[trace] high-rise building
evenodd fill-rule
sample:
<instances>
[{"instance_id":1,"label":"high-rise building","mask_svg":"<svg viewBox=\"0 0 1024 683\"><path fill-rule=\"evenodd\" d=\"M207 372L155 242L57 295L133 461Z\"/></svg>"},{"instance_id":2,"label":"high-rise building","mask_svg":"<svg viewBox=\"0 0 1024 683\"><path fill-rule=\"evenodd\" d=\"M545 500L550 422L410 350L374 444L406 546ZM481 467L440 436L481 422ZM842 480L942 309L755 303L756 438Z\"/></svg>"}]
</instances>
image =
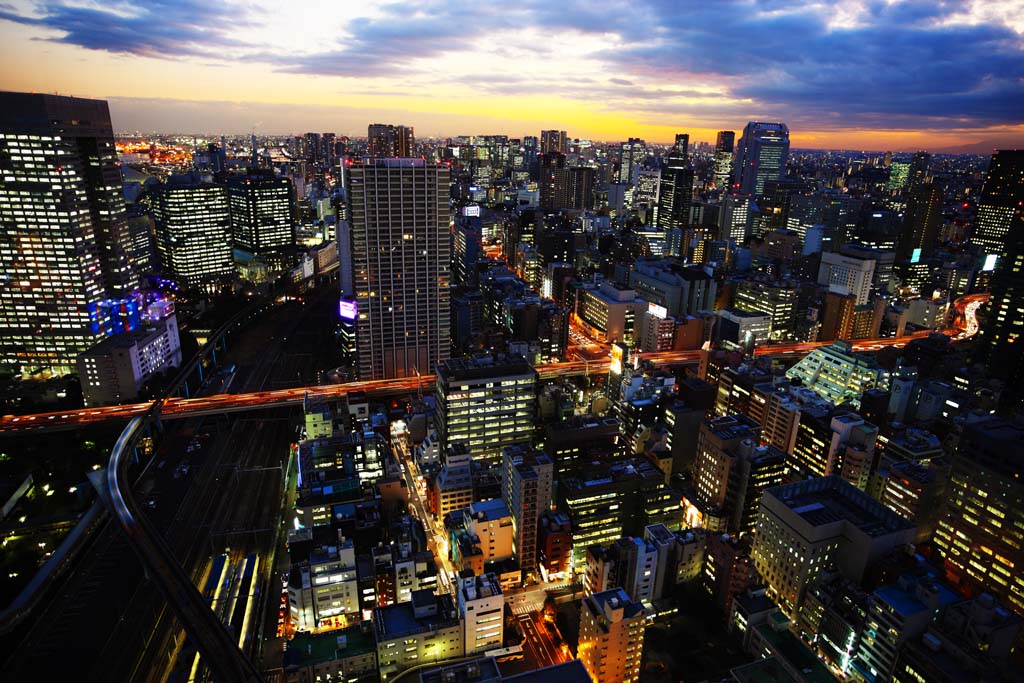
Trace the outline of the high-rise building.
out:
<instances>
[{"instance_id":1,"label":"high-rise building","mask_svg":"<svg viewBox=\"0 0 1024 683\"><path fill-rule=\"evenodd\" d=\"M913 154L910 163L908 171L908 184L911 189L926 182L928 178L928 173L932 155L924 151L920 151Z\"/></svg>"},{"instance_id":2,"label":"high-rise building","mask_svg":"<svg viewBox=\"0 0 1024 683\"><path fill-rule=\"evenodd\" d=\"M198 288L212 284L233 274L230 203L226 186L202 182L196 175L173 176L156 190L153 203L157 250L162 269L186 288Z\"/></svg>"},{"instance_id":3,"label":"high-rise building","mask_svg":"<svg viewBox=\"0 0 1024 683\"><path fill-rule=\"evenodd\" d=\"M906 162L895 161L890 165L889 172L889 179L887 183L887 189L896 192L906 189L909 181L910 163Z\"/></svg>"},{"instance_id":4,"label":"high-rise building","mask_svg":"<svg viewBox=\"0 0 1024 683\"><path fill-rule=\"evenodd\" d=\"M450 359L438 365L436 371L437 424L442 447L447 449L453 443L463 443L473 459L490 465L499 463L505 446L532 441L536 417L537 373L525 359L517 356L505 359L482 358L478 359Z\"/></svg>"},{"instance_id":5,"label":"high-rise building","mask_svg":"<svg viewBox=\"0 0 1024 683\"><path fill-rule=\"evenodd\" d=\"M873 284L876 261L872 258L858 256L835 252L824 252L822 256L818 276L818 283L829 287L829 291L844 295L853 295L855 299L855 305L863 305L869 302Z\"/></svg>"},{"instance_id":6,"label":"high-rise building","mask_svg":"<svg viewBox=\"0 0 1024 683\"><path fill-rule=\"evenodd\" d=\"M0 362L28 373L43 371L67 371L74 366L76 356L101 337L90 325L90 314L105 296L122 297L136 284L130 264L131 241L107 102L49 95L0 92L0 273Z\"/></svg>"},{"instance_id":7,"label":"high-rise building","mask_svg":"<svg viewBox=\"0 0 1024 683\"><path fill-rule=\"evenodd\" d=\"M645 614L641 604L630 599L623 589L618 588L602 592L584 598L580 610L578 657L583 663L595 683L636 683L639 679L645 627Z\"/></svg>"},{"instance_id":8,"label":"high-rise building","mask_svg":"<svg viewBox=\"0 0 1024 683\"><path fill-rule=\"evenodd\" d=\"M350 168L351 243L357 316L358 368L360 378L366 380L427 375L450 355L450 273L449 169L416 159L378 159Z\"/></svg>"},{"instance_id":9,"label":"high-rise building","mask_svg":"<svg viewBox=\"0 0 1024 683\"><path fill-rule=\"evenodd\" d=\"M664 231L688 226L693 192L693 171L689 166L685 141L681 147L677 143L660 172L660 183L655 226Z\"/></svg>"},{"instance_id":10,"label":"high-rise building","mask_svg":"<svg viewBox=\"0 0 1024 683\"><path fill-rule=\"evenodd\" d=\"M553 212L561 208L558 203L565 198L567 181L565 165L566 159L565 154L558 152L545 152L540 157L539 180L540 206L545 212Z\"/></svg>"},{"instance_id":11,"label":"high-rise building","mask_svg":"<svg viewBox=\"0 0 1024 683\"><path fill-rule=\"evenodd\" d=\"M781 180L786 174L786 166L789 150L789 128L783 123L749 122L746 127L736 149L735 181L739 186L737 191L752 195L761 195L764 191L766 180Z\"/></svg>"},{"instance_id":12,"label":"high-rise building","mask_svg":"<svg viewBox=\"0 0 1024 683\"><path fill-rule=\"evenodd\" d=\"M717 188L724 190L730 187L734 175L733 160L735 141L735 131L718 131L717 136L714 157L714 181Z\"/></svg>"},{"instance_id":13,"label":"high-rise building","mask_svg":"<svg viewBox=\"0 0 1024 683\"><path fill-rule=\"evenodd\" d=\"M1024 461L1020 445L1024 440L1024 430L998 417L993 417L965 425L949 477L946 493L946 508L935 534L935 542L944 554L946 572L950 579L971 593L986 591L993 594L1019 614L1024 615L1024 572L1019 570L1024 564L1024 484L1019 477Z\"/></svg>"},{"instance_id":14,"label":"high-rise building","mask_svg":"<svg viewBox=\"0 0 1024 683\"><path fill-rule=\"evenodd\" d=\"M941 189L933 183L920 183L911 188L897 250L896 259L916 262L931 255L934 251L942 223L942 209L943 197Z\"/></svg>"},{"instance_id":15,"label":"high-rise building","mask_svg":"<svg viewBox=\"0 0 1024 683\"><path fill-rule=\"evenodd\" d=\"M415 140L413 127L409 126L389 124L370 124L368 128L367 143L367 152L370 157L381 158L405 158L413 156L415 151Z\"/></svg>"},{"instance_id":16,"label":"high-rise building","mask_svg":"<svg viewBox=\"0 0 1024 683\"><path fill-rule=\"evenodd\" d=\"M293 246L295 226L294 195L292 181L285 177L275 177L271 171L230 177L228 181L228 193L231 216L232 235L234 246L251 254L260 254Z\"/></svg>"},{"instance_id":17,"label":"high-rise building","mask_svg":"<svg viewBox=\"0 0 1024 683\"><path fill-rule=\"evenodd\" d=\"M647 155L646 143L642 140L638 138L630 138L625 142L619 144L620 160L620 164L618 176L618 182L622 183L631 184L634 182L634 174L642 165Z\"/></svg>"},{"instance_id":18,"label":"high-rise building","mask_svg":"<svg viewBox=\"0 0 1024 683\"><path fill-rule=\"evenodd\" d=\"M537 536L540 516L550 507L552 493L553 463L550 457L543 452L517 445L508 447L503 452L501 489L503 499L512 515L514 528L514 551L525 580L530 581L539 575L537 559Z\"/></svg>"},{"instance_id":19,"label":"high-rise building","mask_svg":"<svg viewBox=\"0 0 1024 683\"><path fill-rule=\"evenodd\" d=\"M567 135L566 131L552 130L542 130L540 138L540 153L545 154L554 152L564 154L568 154Z\"/></svg>"},{"instance_id":20,"label":"high-rise building","mask_svg":"<svg viewBox=\"0 0 1024 683\"><path fill-rule=\"evenodd\" d=\"M989 270L998 263L997 259L1005 257L1008 247L1021 242L1024 231L1024 157L1024 150L1000 150L993 155L978 204L974 230L970 240L985 257L984 267Z\"/></svg>"},{"instance_id":21,"label":"high-rise building","mask_svg":"<svg viewBox=\"0 0 1024 683\"><path fill-rule=\"evenodd\" d=\"M914 525L863 492L836 476L817 478L767 489L762 495L754 543L751 552L756 568L769 587L770 595L787 615L797 615L809 584L833 563L848 580L861 581L868 565L891 552L896 547L911 543L915 537Z\"/></svg>"},{"instance_id":22,"label":"high-rise building","mask_svg":"<svg viewBox=\"0 0 1024 683\"><path fill-rule=\"evenodd\" d=\"M699 433L693 481L697 493L694 503L704 514L704 527L712 531L748 534L754 530L761 494L765 489L782 483L786 454L775 447L758 445L759 425L742 415L730 415L704 421Z\"/></svg>"}]
</instances>

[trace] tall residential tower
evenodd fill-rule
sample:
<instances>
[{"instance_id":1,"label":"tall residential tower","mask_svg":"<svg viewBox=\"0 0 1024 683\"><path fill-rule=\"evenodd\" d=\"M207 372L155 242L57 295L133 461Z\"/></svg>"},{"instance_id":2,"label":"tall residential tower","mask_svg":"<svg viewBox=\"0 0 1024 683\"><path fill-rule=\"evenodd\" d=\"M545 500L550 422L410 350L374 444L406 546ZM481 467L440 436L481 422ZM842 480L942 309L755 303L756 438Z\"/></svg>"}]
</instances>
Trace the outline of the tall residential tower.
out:
<instances>
[{"instance_id":1,"label":"tall residential tower","mask_svg":"<svg viewBox=\"0 0 1024 683\"><path fill-rule=\"evenodd\" d=\"M358 371L361 380L407 377L431 374L436 366L450 356L450 257L449 170L417 158L373 159L350 169L351 246L357 316Z\"/></svg>"}]
</instances>

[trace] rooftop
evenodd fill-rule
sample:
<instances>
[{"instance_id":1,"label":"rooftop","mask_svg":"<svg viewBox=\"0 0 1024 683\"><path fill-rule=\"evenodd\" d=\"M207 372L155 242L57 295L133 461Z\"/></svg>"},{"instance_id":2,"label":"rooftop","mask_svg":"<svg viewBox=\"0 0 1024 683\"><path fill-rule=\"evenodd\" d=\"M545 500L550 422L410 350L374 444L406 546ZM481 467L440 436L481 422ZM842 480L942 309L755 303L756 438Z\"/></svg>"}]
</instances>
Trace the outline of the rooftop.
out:
<instances>
[{"instance_id":1,"label":"rooftop","mask_svg":"<svg viewBox=\"0 0 1024 683\"><path fill-rule=\"evenodd\" d=\"M415 617L413 602L405 602L374 609L374 619L378 641L384 641L404 636L433 631L440 629L457 626L461 623L452 596L445 594L436 597L437 613L419 619ZM417 600L417 594L422 591L413 591L413 601Z\"/></svg>"},{"instance_id":2,"label":"rooftop","mask_svg":"<svg viewBox=\"0 0 1024 683\"><path fill-rule=\"evenodd\" d=\"M357 625L345 629L314 634L306 632L299 633L288 643L288 647L284 654L284 666L286 670L292 667L304 667L369 653L376 649L370 632Z\"/></svg>"},{"instance_id":3,"label":"rooftop","mask_svg":"<svg viewBox=\"0 0 1024 683\"><path fill-rule=\"evenodd\" d=\"M776 658L770 657L734 668L730 672L737 683L800 683L791 676Z\"/></svg>"},{"instance_id":4,"label":"rooftop","mask_svg":"<svg viewBox=\"0 0 1024 683\"><path fill-rule=\"evenodd\" d=\"M767 489L764 495L780 501L809 524L816 527L843 521L854 526L869 536L881 536L889 533L911 529L914 525L855 487L835 475L808 480Z\"/></svg>"},{"instance_id":5,"label":"rooftop","mask_svg":"<svg viewBox=\"0 0 1024 683\"><path fill-rule=\"evenodd\" d=\"M437 376L440 381L463 381L511 376L528 376L533 377L536 373L532 365L521 356L510 356L502 358L497 358L490 356L468 359L462 358L450 359L437 366Z\"/></svg>"},{"instance_id":6,"label":"rooftop","mask_svg":"<svg viewBox=\"0 0 1024 683\"><path fill-rule=\"evenodd\" d=\"M770 644L779 657L789 664L790 668L802 672L801 683L835 683L835 679L829 670L816 656L811 650L804 646L797 636L788 630L776 630L766 623L755 627L759 635ZM765 680L754 678L745 680L756 681ZM781 663L776 661L777 665L781 667Z\"/></svg>"},{"instance_id":7,"label":"rooftop","mask_svg":"<svg viewBox=\"0 0 1024 683\"><path fill-rule=\"evenodd\" d=\"M575 659L566 662L503 678L501 683L591 683L591 678L581 660Z\"/></svg>"}]
</instances>

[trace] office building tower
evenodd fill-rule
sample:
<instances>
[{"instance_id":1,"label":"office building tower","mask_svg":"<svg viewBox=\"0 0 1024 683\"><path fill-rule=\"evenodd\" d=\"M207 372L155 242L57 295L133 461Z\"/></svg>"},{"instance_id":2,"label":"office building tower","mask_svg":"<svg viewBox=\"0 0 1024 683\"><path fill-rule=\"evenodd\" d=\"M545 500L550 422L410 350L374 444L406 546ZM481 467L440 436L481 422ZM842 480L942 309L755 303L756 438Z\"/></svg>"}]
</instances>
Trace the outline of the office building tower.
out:
<instances>
[{"instance_id":1,"label":"office building tower","mask_svg":"<svg viewBox=\"0 0 1024 683\"><path fill-rule=\"evenodd\" d=\"M1007 252L1007 248L1024 240L1024 170L1024 150L999 150L992 156L980 199L978 203L974 229L970 241L984 256L984 269L991 270Z\"/></svg>"},{"instance_id":2,"label":"office building tower","mask_svg":"<svg viewBox=\"0 0 1024 683\"><path fill-rule=\"evenodd\" d=\"M567 135L566 131L552 130L542 130L540 138L540 154L559 153L564 155L568 153Z\"/></svg>"},{"instance_id":3,"label":"office building tower","mask_svg":"<svg viewBox=\"0 0 1024 683\"><path fill-rule=\"evenodd\" d=\"M367 141L367 155L376 158L405 158L412 157L415 153L415 144L414 129L410 126L387 124L370 124L368 128Z\"/></svg>"},{"instance_id":4,"label":"office building tower","mask_svg":"<svg viewBox=\"0 0 1024 683\"><path fill-rule=\"evenodd\" d=\"M686 228L690 223L690 214L693 190L693 171L690 167L684 142L680 150L678 143L666 161L660 173L660 186L657 201L656 220L653 224L661 230L666 231L676 228Z\"/></svg>"},{"instance_id":5,"label":"office building tower","mask_svg":"<svg viewBox=\"0 0 1024 683\"><path fill-rule=\"evenodd\" d=\"M1024 355L1021 351L1024 332L1019 325L1024 318L1024 210L1018 208L1012 235L1008 237L1005 252L998 262L991 280L991 294L988 316L979 331L978 347L974 357L987 366L991 374L1006 383L1000 397L1001 406L1013 409L1024 403Z\"/></svg>"},{"instance_id":6,"label":"office building tower","mask_svg":"<svg viewBox=\"0 0 1024 683\"><path fill-rule=\"evenodd\" d=\"M704 268L685 264L682 260L673 258L665 259L642 259L636 261L629 273L629 284L635 293L647 301L664 307L669 316L697 316L700 312L713 310L717 292L717 284Z\"/></svg>"},{"instance_id":7,"label":"office building tower","mask_svg":"<svg viewBox=\"0 0 1024 683\"><path fill-rule=\"evenodd\" d=\"M608 544L625 535L640 535L646 525L662 523L677 530L683 517L679 501L664 484L665 474L646 458L632 458L619 462L598 464L583 468L578 474L560 480L558 488L558 506L567 512L572 522L573 540L573 570L581 574L585 569L585 552L587 547L596 544Z\"/></svg>"},{"instance_id":8,"label":"office building tower","mask_svg":"<svg viewBox=\"0 0 1024 683\"><path fill-rule=\"evenodd\" d=\"M637 683L640 679L640 671L645 625L645 615L642 604L632 601L621 587L589 596L584 599L580 608L579 641L577 655L584 665L595 683Z\"/></svg>"},{"instance_id":9,"label":"office building tower","mask_svg":"<svg viewBox=\"0 0 1024 683\"><path fill-rule=\"evenodd\" d=\"M905 190L909 182L910 162L905 162L893 161L889 168L889 178L886 187L889 191L898 192Z\"/></svg>"},{"instance_id":10,"label":"office building tower","mask_svg":"<svg viewBox=\"0 0 1024 683\"><path fill-rule=\"evenodd\" d=\"M647 154L646 142L638 138L629 138L628 141L620 143L619 148L620 165L617 179L619 183L632 184L634 181L634 175L642 166Z\"/></svg>"},{"instance_id":11,"label":"office building tower","mask_svg":"<svg viewBox=\"0 0 1024 683\"><path fill-rule=\"evenodd\" d=\"M718 131L717 136L714 157L713 178L717 188L724 191L730 188L733 181L734 170L733 165L733 158L735 142L735 131Z\"/></svg>"},{"instance_id":12,"label":"office building tower","mask_svg":"<svg viewBox=\"0 0 1024 683\"><path fill-rule=\"evenodd\" d=\"M460 578L457 588L458 607L464 630L465 655L469 656L502 647L504 634L504 597L497 577L493 572Z\"/></svg>"},{"instance_id":13,"label":"office building tower","mask_svg":"<svg viewBox=\"0 0 1024 683\"><path fill-rule=\"evenodd\" d=\"M131 242L109 112L105 101L47 95L0 92L0 270L0 362L26 373L70 371L78 354L100 338L90 325L90 315L102 298L125 296L137 282L129 261Z\"/></svg>"},{"instance_id":14,"label":"office building tower","mask_svg":"<svg viewBox=\"0 0 1024 683\"><path fill-rule=\"evenodd\" d=\"M943 219L942 214L943 195L941 189L933 183L921 183L911 187L897 248L896 259L917 262L932 255L935 249Z\"/></svg>"},{"instance_id":15,"label":"office building tower","mask_svg":"<svg viewBox=\"0 0 1024 683\"><path fill-rule=\"evenodd\" d=\"M749 122L745 128L736 149L735 181L739 186L736 190L746 194L758 196L763 194L767 180L780 180L785 176L789 150L789 128L783 123Z\"/></svg>"},{"instance_id":16,"label":"office building tower","mask_svg":"<svg viewBox=\"0 0 1024 683\"><path fill-rule=\"evenodd\" d=\"M532 440L536 417L537 373L525 359L519 356L506 358L450 359L436 366L436 384L437 422L442 448L448 449L454 443L463 443L473 460L490 465L500 463L503 449L507 446Z\"/></svg>"},{"instance_id":17,"label":"office building tower","mask_svg":"<svg viewBox=\"0 0 1024 683\"><path fill-rule=\"evenodd\" d=\"M295 226L294 191L291 179L283 177L275 177L271 171L230 177L227 184L231 216L232 235L234 246L250 254L257 255L290 247L295 244Z\"/></svg>"},{"instance_id":18,"label":"office building tower","mask_svg":"<svg viewBox=\"0 0 1024 683\"><path fill-rule=\"evenodd\" d=\"M931 154L923 151L920 151L913 154L908 169L908 186L912 189L918 185L925 183L928 178L929 167L931 162Z\"/></svg>"},{"instance_id":19,"label":"office building tower","mask_svg":"<svg viewBox=\"0 0 1024 683\"><path fill-rule=\"evenodd\" d=\"M696 495L694 505L703 512L703 527L711 531L737 533L743 535L753 532L762 492L766 489L782 483L786 454L775 447L758 445L759 425L739 414L704 421L699 432L693 479Z\"/></svg>"},{"instance_id":20,"label":"office building tower","mask_svg":"<svg viewBox=\"0 0 1024 683\"><path fill-rule=\"evenodd\" d=\"M540 516L551 506L553 474L553 463L550 457L543 452L534 450L524 446L517 445L508 447L503 451L501 491L503 499L512 515L514 527L514 551L525 582L533 581L539 574L537 563L537 536Z\"/></svg>"},{"instance_id":21,"label":"office building tower","mask_svg":"<svg viewBox=\"0 0 1024 683\"><path fill-rule=\"evenodd\" d=\"M827 286L831 292L843 295L852 295L857 306L867 304L870 298L874 279L874 273L876 262L873 258L849 255L836 252L826 252L822 254L818 275L818 283Z\"/></svg>"},{"instance_id":22,"label":"office building tower","mask_svg":"<svg viewBox=\"0 0 1024 683\"><path fill-rule=\"evenodd\" d=\"M449 169L416 159L377 159L363 165L350 167L351 234L355 296L357 307L358 370L360 379L366 380L426 375L449 357L450 351L450 264Z\"/></svg>"},{"instance_id":23,"label":"office building tower","mask_svg":"<svg viewBox=\"0 0 1024 683\"><path fill-rule=\"evenodd\" d=\"M947 577L968 592L990 592L1019 614L1024 615L1024 551L1024 485L1019 477L1024 461L1020 445L1024 440L1024 429L996 416L965 425L949 477L945 511L936 531L935 542L944 555Z\"/></svg>"},{"instance_id":24,"label":"office building tower","mask_svg":"<svg viewBox=\"0 0 1024 683\"><path fill-rule=\"evenodd\" d=\"M197 175L171 176L167 182L156 189L153 204L157 250L162 269L183 287L193 289L211 286L233 275L230 203L226 186L204 183Z\"/></svg>"},{"instance_id":25,"label":"office building tower","mask_svg":"<svg viewBox=\"0 0 1024 683\"><path fill-rule=\"evenodd\" d=\"M911 543L915 536L914 525L869 496L838 477L817 478L767 489L762 495L752 553L756 568L769 587L769 593L786 615L793 616L799 612L807 588L830 564L835 564L841 574L850 580L861 581L869 564L888 554L897 547Z\"/></svg>"},{"instance_id":26,"label":"office building tower","mask_svg":"<svg viewBox=\"0 0 1024 683\"><path fill-rule=\"evenodd\" d=\"M761 311L769 314L771 318L769 337L772 341L794 339L796 331L799 291L796 281L776 280L761 275L737 281L734 308L752 312Z\"/></svg>"},{"instance_id":27,"label":"office building tower","mask_svg":"<svg viewBox=\"0 0 1024 683\"><path fill-rule=\"evenodd\" d=\"M752 213L751 208L752 202L750 196L743 194L728 194L723 198L719 215L719 236L724 240L729 240L738 245L745 245L752 235Z\"/></svg>"},{"instance_id":28,"label":"office building tower","mask_svg":"<svg viewBox=\"0 0 1024 683\"><path fill-rule=\"evenodd\" d=\"M288 592L292 626L298 631L313 631L333 625L336 620L355 620L360 614L360 607L355 548L352 539L343 539L335 545L324 546L310 552L307 561L292 565L292 570L289 575Z\"/></svg>"}]
</instances>

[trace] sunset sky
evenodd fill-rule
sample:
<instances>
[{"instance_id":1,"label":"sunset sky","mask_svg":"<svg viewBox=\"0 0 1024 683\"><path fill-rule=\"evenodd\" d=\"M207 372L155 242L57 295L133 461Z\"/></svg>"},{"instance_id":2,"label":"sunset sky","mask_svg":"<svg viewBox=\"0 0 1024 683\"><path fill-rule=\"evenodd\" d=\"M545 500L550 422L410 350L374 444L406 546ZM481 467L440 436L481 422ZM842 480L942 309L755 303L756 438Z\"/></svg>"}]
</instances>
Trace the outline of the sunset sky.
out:
<instances>
[{"instance_id":1,"label":"sunset sky","mask_svg":"<svg viewBox=\"0 0 1024 683\"><path fill-rule=\"evenodd\" d=\"M550 128L566 129L571 136L613 141L636 135L652 142L669 141L676 132L690 132L695 141L713 141L716 129L740 130L748 120L782 120L790 126L794 147L973 151L1024 146L1024 0L942 2L738 0L733 1L643 0L631 2L517 0L505 3L404 1L390 3L250 0L220 3L199 0L124 2L0 2L0 89L51 92L109 99L115 127L118 131L285 134L311 130L363 136L370 121L414 125L418 136L501 133L519 136Z\"/></svg>"}]
</instances>

